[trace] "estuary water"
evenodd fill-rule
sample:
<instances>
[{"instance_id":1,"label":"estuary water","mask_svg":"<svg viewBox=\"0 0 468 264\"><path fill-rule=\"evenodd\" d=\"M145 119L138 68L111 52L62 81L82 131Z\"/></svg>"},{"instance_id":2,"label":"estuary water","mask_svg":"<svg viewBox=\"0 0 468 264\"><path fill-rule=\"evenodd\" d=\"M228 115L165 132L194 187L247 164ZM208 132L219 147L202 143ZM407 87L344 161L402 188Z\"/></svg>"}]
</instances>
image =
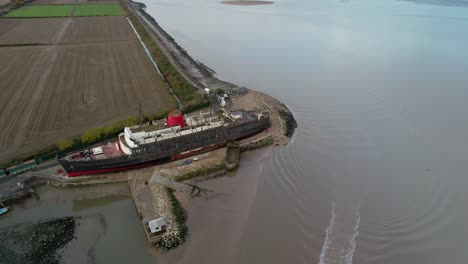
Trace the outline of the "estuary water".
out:
<instances>
[{"instance_id":1,"label":"estuary water","mask_svg":"<svg viewBox=\"0 0 468 264\"><path fill-rule=\"evenodd\" d=\"M127 183L119 183L93 186L62 188L56 188L46 185L35 188L40 197L40 200L28 199L23 203L14 205L11 213L1 219L0 224L0 229L9 227L24 228L24 224L28 225L54 218L67 217L72 216L81 219L75 233L76 239L69 243L64 250L60 250L61 263L70 264L101 263L137 263L141 264L154 263L154 258L147 242L146 236L130 196ZM38 260L31 259L29 263L37 263ZM41 243L39 240L34 243Z\"/></svg>"},{"instance_id":2,"label":"estuary water","mask_svg":"<svg viewBox=\"0 0 468 264\"><path fill-rule=\"evenodd\" d=\"M255 175L254 185L246 186L235 184L233 188L251 188L245 207L229 202L219 205L225 216L211 215L201 239L196 240L197 232L193 233L188 245L169 254L187 254L193 249L192 263L468 263L466 244L468 240L468 128L468 9L463 1L432 1L348 0L278 0L273 5L250 6L223 5L214 0L144 0L148 11L193 57L214 69L222 79L268 93L286 103L294 113L299 125L293 141L287 146L273 148L271 153L254 162L246 161L250 170L240 169L236 176L241 179L250 173ZM242 226L227 220L226 215L234 217L242 214ZM195 212L188 221L204 221ZM229 254L216 254L226 247L230 248ZM219 183L227 191L230 184Z\"/></svg>"}]
</instances>

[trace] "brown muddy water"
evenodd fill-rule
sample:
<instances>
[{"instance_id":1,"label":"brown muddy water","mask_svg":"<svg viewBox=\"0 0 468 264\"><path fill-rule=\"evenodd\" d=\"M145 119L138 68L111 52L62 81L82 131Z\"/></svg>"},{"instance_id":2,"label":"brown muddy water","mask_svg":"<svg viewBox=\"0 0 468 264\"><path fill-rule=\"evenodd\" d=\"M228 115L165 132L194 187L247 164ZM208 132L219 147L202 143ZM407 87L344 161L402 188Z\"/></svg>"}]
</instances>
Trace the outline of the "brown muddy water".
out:
<instances>
[{"instance_id":1,"label":"brown muddy water","mask_svg":"<svg viewBox=\"0 0 468 264\"><path fill-rule=\"evenodd\" d=\"M211 183L222 195L219 200L197 201L192 205L203 213L192 212L190 223L203 229L204 233L194 233L184 247L169 254L184 263L191 257L199 263L421 263L468 263L468 251L464 248L468 237L468 194L465 189L468 184L468 109L466 105L468 77L468 8L458 3L465 1L370 1L289 0L275 1L274 5L249 6L221 5L216 0L144 0L148 12L196 59L216 70L220 78L273 95L291 107L299 125L293 142L284 147L276 147L264 158L256 160L251 156L243 156L241 167L233 178L217 179ZM246 205L239 208L236 199Z\"/></svg>"}]
</instances>

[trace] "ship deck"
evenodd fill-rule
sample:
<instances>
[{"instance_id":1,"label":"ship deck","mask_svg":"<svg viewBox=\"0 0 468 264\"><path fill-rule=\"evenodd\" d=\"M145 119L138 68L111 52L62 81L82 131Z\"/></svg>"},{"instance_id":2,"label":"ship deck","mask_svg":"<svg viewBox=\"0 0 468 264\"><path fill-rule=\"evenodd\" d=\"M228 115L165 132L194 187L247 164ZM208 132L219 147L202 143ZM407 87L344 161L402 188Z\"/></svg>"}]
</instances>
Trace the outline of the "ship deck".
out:
<instances>
[{"instance_id":1,"label":"ship deck","mask_svg":"<svg viewBox=\"0 0 468 264\"><path fill-rule=\"evenodd\" d=\"M133 133L142 132L149 132L157 130L159 130L169 127L164 123L155 123L157 124L152 124L144 125L136 127L132 127L131 130Z\"/></svg>"},{"instance_id":2,"label":"ship deck","mask_svg":"<svg viewBox=\"0 0 468 264\"><path fill-rule=\"evenodd\" d=\"M130 127L131 132L133 133L144 132L151 132L171 127L166 125L168 124L162 120L158 120L158 121L137 126ZM206 119L213 119L213 121L216 121L216 119L222 119L223 121L228 123L233 121L214 113L210 113L208 112L203 114ZM192 115L187 115L187 117L191 118L195 118L199 122L198 115L194 114L190 114ZM191 128L187 125L180 129L181 131L190 129ZM201 125L206 122L200 122L200 126Z\"/></svg>"},{"instance_id":3,"label":"ship deck","mask_svg":"<svg viewBox=\"0 0 468 264\"><path fill-rule=\"evenodd\" d=\"M77 152L75 152L63 158L72 161L78 161L99 160L110 159L126 155L121 149L119 140L115 140L105 144L93 146L94 147Z\"/></svg>"}]
</instances>

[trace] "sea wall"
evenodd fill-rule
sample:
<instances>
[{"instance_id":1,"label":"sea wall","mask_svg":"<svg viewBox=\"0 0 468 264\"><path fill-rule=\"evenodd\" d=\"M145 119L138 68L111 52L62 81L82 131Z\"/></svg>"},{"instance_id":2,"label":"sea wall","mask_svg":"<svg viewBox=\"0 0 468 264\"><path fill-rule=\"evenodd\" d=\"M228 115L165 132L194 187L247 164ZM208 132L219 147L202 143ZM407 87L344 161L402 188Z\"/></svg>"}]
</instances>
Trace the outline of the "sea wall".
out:
<instances>
[{"instance_id":1,"label":"sea wall","mask_svg":"<svg viewBox=\"0 0 468 264\"><path fill-rule=\"evenodd\" d=\"M214 70L200 62L192 58L185 49L180 46L157 22L153 17L146 13L146 6L142 3L131 1L129 1L129 11L136 15L146 30L150 30L158 43L174 65L183 76L196 87L202 91L205 87L214 88L220 88L237 87L234 84L218 79Z\"/></svg>"}]
</instances>

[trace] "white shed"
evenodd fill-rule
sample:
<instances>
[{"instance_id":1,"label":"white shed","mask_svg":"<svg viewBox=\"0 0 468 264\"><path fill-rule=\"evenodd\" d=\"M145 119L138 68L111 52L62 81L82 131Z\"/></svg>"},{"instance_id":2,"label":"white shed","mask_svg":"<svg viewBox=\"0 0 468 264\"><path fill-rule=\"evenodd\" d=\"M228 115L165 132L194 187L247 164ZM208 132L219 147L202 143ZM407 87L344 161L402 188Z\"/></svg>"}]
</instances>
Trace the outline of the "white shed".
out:
<instances>
[{"instance_id":1,"label":"white shed","mask_svg":"<svg viewBox=\"0 0 468 264\"><path fill-rule=\"evenodd\" d=\"M150 230L152 234L157 233L163 230L163 229L167 224L167 222L165 218L162 217L157 219L149 221L148 223Z\"/></svg>"}]
</instances>

